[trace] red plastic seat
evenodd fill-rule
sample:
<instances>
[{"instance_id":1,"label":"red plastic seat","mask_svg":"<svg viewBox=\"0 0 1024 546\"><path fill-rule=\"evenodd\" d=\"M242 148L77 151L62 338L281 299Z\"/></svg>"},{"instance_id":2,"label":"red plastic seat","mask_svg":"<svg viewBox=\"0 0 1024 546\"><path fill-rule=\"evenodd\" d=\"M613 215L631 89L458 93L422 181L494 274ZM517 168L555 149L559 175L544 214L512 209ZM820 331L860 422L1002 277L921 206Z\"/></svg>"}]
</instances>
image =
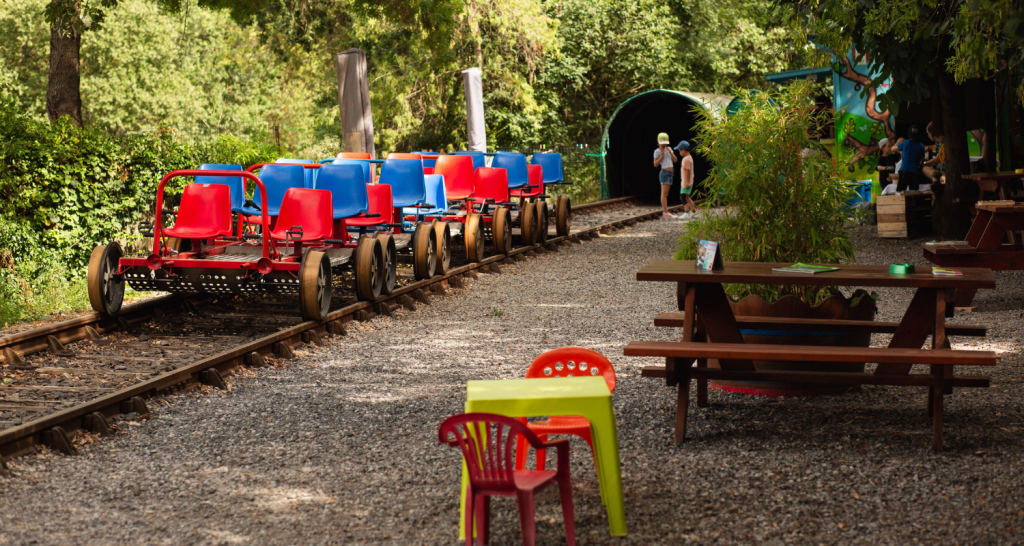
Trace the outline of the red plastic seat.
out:
<instances>
[{"instance_id":1,"label":"red plastic seat","mask_svg":"<svg viewBox=\"0 0 1024 546\"><path fill-rule=\"evenodd\" d=\"M291 188L285 193L275 227L270 234L273 239L282 241L289 240L305 242L325 239L331 236L333 224L333 209L331 192L324 190L320 190L300 188ZM301 237L290 238L286 232L296 226L303 228Z\"/></svg>"},{"instance_id":2,"label":"red plastic seat","mask_svg":"<svg viewBox=\"0 0 1024 546\"><path fill-rule=\"evenodd\" d=\"M184 239L208 239L220 236L230 236L232 225L231 195L229 186L221 184L212 184L192 183L185 187L174 227L162 229L162 235Z\"/></svg>"},{"instance_id":3,"label":"red plastic seat","mask_svg":"<svg viewBox=\"0 0 1024 546\"><path fill-rule=\"evenodd\" d=\"M376 184L372 185L367 185L368 203L368 214L378 213L381 215L372 217L364 216L360 216L347 219L345 222L347 226L373 226L388 223L392 223L393 214L394 210L393 206L392 187L388 184Z\"/></svg>"},{"instance_id":4,"label":"red plastic seat","mask_svg":"<svg viewBox=\"0 0 1024 546\"><path fill-rule=\"evenodd\" d=\"M598 376L603 376L610 391L614 392L616 384L616 377L614 369L610 361L600 353L589 349L574 347L566 347L544 352L532 362L526 373L526 379L537 378ZM593 443L589 421L585 417L568 415L570 416L550 416L547 420L531 422L526 425L544 442L549 434L577 435L587 442L593 455ZM523 443L517 447L517 469L525 468L525 457L528 447ZM543 471L545 462L545 452L538 449L537 456L537 468Z\"/></svg>"},{"instance_id":5,"label":"red plastic seat","mask_svg":"<svg viewBox=\"0 0 1024 546\"><path fill-rule=\"evenodd\" d=\"M432 167L426 167L426 165L423 169L424 173L424 175L428 175L435 174L434 172L434 168Z\"/></svg>"},{"instance_id":6,"label":"red plastic seat","mask_svg":"<svg viewBox=\"0 0 1024 546\"><path fill-rule=\"evenodd\" d=\"M489 199L493 199L495 204L499 205L510 201L509 192L507 170L499 168L481 167L476 169L474 176L474 189L471 201L478 203L482 203Z\"/></svg>"},{"instance_id":7,"label":"red plastic seat","mask_svg":"<svg viewBox=\"0 0 1024 546\"><path fill-rule=\"evenodd\" d=\"M531 187L511 189L510 192L512 197L523 197L527 198L536 197L543 194L544 188L542 166L538 165L527 165L528 173L529 185L535 187Z\"/></svg>"},{"instance_id":8,"label":"red plastic seat","mask_svg":"<svg viewBox=\"0 0 1024 546\"><path fill-rule=\"evenodd\" d=\"M490 496L516 496L518 502L523 545L532 546L535 542L534 492L557 481L565 526L568 546L575 546L575 536L568 441L563 439L544 443L525 426L513 418L494 414L480 413L469 413L449 417L440 425L439 442L461 449L470 476L466 494L465 517L466 545L472 545L474 514L476 522L477 543L483 545L489 542ZM552 448L557 449L557 471L534 470L518 470L514 468L513 453L520 438L538 450Z\"/></svg>"},{"instance_id":9,"label":"red plastic seat","mask_svg":"<svg viewBox=\"0 0 1024 546\"><path fill-rule=\"evenodd\" d=\"M475 179L472 157L464 155L449 155L438 156L433 174L444 176L444 182L447 199L451 201L459 201L467 199L473 195Z\"/></svg>"},{"instance_id":10,"label":"red plastic seat","mask_svg":"<svg viewBox=\"0 0 1024 546\"><path fill-rule=\"evenodd\" d=\"M422 159L421 154L417 153L406 153L392 152L394 153L389 153L386 159Z\"/></svg>"}]
</instances>

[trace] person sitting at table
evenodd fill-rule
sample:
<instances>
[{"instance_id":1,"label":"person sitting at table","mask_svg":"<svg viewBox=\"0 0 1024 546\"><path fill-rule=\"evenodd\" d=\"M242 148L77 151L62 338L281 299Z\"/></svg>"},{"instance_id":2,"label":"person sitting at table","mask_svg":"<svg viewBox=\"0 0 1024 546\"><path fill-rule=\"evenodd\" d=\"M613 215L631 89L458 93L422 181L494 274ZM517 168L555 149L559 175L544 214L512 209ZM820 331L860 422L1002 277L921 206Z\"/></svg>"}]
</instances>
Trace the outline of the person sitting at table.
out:
<instances>
[{"instance_id":1,"label":"person sitting at table","mask_svg":"<svg viewBox=\"0 0 1024 546\"><path fill-rule=\"evenodd\" d=\"M940 183L945 184L945 168L944 163L945 151L942 133L935 129L931 121L926 128L927 135L935 142L935 149L936 153L934 157L923 164L922 168L922 172L924 176L934 181L938 179Z\"/></svg>"},{"instance_id":2,"label":"person sitting at table","mask_svg":"<svg viewBox=\"0 0 1024 546\"><path fill-rule=\"evenodd\" d=\"M877 168L879 179L879 187L884 189L891 183L890 174L896 172L896 164L901 158L900 154L890 152L889 139L883 138L878 143L880 151L880 156L877 163Z\"/></svg>"},{"instance_id":3,"label":"person sitting at table","mask_svg":"<svg viewBox=\"0 0 1024 546\"><path fill-rule=\"evenodd\" d=\"M914 190L922 183L921 166L925 151L924 146L920 141L920 128L913 124L908 131L908 139L900 138L890 149L890 153L898 150L903 158L897 173L898 175L897 192L903 192L909 189Z\"/></svg>"}]
</instances>

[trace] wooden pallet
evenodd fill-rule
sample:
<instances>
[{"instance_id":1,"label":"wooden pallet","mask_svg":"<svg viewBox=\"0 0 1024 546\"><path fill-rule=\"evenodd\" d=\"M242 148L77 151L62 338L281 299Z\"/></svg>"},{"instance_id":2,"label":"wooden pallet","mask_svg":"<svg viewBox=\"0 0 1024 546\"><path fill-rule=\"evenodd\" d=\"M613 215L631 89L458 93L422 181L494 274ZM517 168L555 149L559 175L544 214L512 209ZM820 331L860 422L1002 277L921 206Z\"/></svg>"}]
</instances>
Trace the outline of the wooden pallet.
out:
<instances>
[{"instance_id":1,"label":"wooden pallet","mask_svg":"<svg viewBox=\"0 0 1024 546\"><path fill-rule=\"evenodd\" d=\"M931 219L931 194L914 192L892 195L878 196L876 208L878 235L884 238L904 238L917 237L929 234L932 228Z\"/></svg>"}]
</instances>

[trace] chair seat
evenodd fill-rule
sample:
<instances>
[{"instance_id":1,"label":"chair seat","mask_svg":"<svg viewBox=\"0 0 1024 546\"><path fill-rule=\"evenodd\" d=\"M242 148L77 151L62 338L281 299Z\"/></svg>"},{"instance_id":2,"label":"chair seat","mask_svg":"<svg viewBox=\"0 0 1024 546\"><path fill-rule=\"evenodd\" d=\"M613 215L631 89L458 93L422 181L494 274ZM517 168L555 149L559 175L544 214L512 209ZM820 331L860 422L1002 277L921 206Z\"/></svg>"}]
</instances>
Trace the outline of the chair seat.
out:
<instances>
[{"instance_id":1,"label":"chair seat","mask_svg":"<svg viewBox=\"0 0 1024 546\"><path fill-rule=\"evenodd\" d=\"M386 222L385 218L377 217L370 217L360 216L358 217L349 218L345 220L345 224L350 227L357 226L376 226Z\"/></svg>"},{"instance_id":2,"label":"chair seat","mask_svg":"<svg viewBox=\"0 0 1024 546\"><path fill-rule=\"evenodd\" d=\"M533 431L539 435L546 434L556 434L560 431L577 430L582 428L585 429L590 429L590 421L581 416L571 416L552 416L545 420L532 422L528 423L528 427Z\"/></svg>"},{"instance_id":3,"label":"chair seat","mask_svg":"<svg viewBox=\"0 0 1024 546\"><path fill-rule=\"evenodd\" d=\"M513 474L513 478L517 489L522 490L535 490L543 487L555 481L557 475L557 471L542 471L516 470Z\"/></svg>"},{"instance_id":4,"label":"chair seat","mask_svg":"<svg viewBox=\"0 0 1024 546\"><path fill-rule=\"evenodd\" d=\"M215 228L186 226L179 228L165 228L161 230L163 235L185 239L208 239L220 236L230 236L231 232L230 228L226 230L219 230Z\"/></svg>"}]
</instances>

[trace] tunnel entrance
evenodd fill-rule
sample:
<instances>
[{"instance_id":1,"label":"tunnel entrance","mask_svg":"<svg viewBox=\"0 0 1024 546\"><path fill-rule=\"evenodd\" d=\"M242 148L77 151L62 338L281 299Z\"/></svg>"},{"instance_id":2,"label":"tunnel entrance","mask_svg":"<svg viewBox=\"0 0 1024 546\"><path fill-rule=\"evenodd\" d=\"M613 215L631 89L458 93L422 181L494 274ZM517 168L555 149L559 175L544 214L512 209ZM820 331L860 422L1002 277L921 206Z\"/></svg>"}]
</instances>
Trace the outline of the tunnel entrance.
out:
<instances>
[{"instance_id":1,"label":"tunnel entrance","mask_svg":"<svg viewBox=\"0 0 1024 546\"><path fill-rule=\"evenodd\" d=\"M607 123L602 141L605 155L606 185L604 193L611 199L633 195L648 203L660 203L659 168L653 165L653 155L657 147L657 135L661 132L668 132L673 147L681 140L687 140L691 145L691 151L697 147L695 125L697 116L693 111L694 106L705 109L726 110L733 97L698 93L691 93L659 89L639 94L621 103ZM708 161L698 153L693 153L694 171L694 198L701 196L702 183L711 167ZM669 198L669 205L679 204L680 172L677 165Z\"/></svg>"}]
</instances>

